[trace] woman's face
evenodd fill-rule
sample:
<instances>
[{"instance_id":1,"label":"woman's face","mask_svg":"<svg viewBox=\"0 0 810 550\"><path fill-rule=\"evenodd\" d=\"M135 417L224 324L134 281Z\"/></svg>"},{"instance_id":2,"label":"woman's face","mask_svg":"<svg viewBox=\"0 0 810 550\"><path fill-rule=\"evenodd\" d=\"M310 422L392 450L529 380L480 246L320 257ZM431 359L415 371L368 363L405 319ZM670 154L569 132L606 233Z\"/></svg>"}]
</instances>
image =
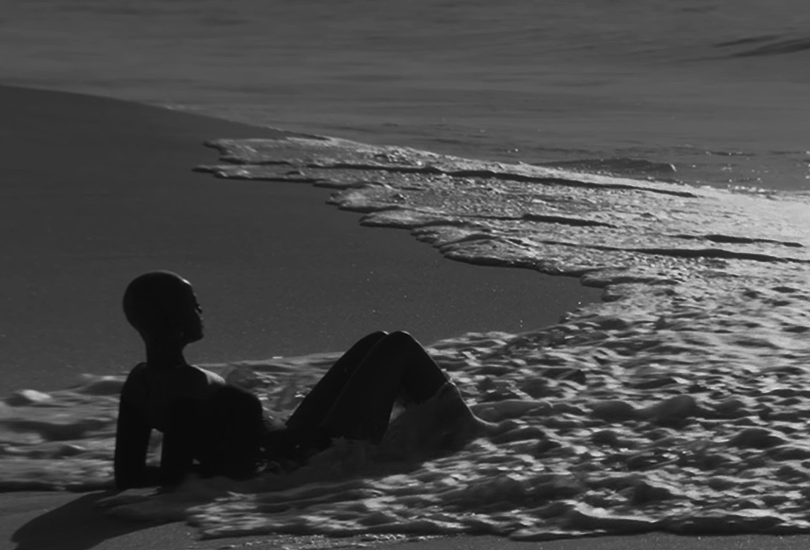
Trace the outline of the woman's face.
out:
<instances>
[{"instance_id":1,"label":"woman's face","mask_svg":"<svg viewBox=\"0 0 810 550\"><path fill-rule=\"evenodd\" d=\"M182 335L183 343L190 343L198 341L202 339L204 335L203 329L204 325L202 317L202 309L198 302L197 298L190 283L184 279L181 293L180 310L178 313L179 330Z\"/></svg>"}]
</instances>

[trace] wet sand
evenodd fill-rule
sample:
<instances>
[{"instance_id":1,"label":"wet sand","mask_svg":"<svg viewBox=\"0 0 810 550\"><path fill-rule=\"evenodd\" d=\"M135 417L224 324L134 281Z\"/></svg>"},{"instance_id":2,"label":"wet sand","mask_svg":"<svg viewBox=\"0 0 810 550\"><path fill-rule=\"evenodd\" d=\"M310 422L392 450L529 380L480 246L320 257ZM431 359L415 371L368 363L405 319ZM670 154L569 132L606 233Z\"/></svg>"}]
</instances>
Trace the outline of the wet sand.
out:
<instances>
[{"instance_id":1,"label":"wet sand","mask_svg":"<svg viewBox=\"0 0 810 550\"><path fill-rule=\"evenodd\" d=\"M357 217L324 204L330 192L304 185L223 181L190 171L194 166L216 160L216 153L202 145L205 140L223 137L270 137L278 132L114 100L55 92L1 86L3 177L0 189L0 254L4 259L0 283L6 290L0 316L0 345L3 351L4 394L22 388L49 390L71 386L82 373L121 373L141 359L140 344L120 313L120 296L126 283L140 272L158 268L175 270L193 281L206 313L207 338L187 354L192 362L224 361L343 349L364 333L378 329L406 329L425 342L474 330L525 330L550 324L579 303L598 299L599 291L582 288L576 280L543 276L529 271L476 267L448 261L402 232L360 228ZM104 518L89 505L97 496L59 493L0 494L0 546L24 548L91 548L106 540L110 547L125 548L121 533L136 531L125 539L136 547L187 546L194 537L187 526L173 525L150 529Z\"/></svg>"},{"instance_id":2,"label":"wet sand","mask_svg":"<svg viewBox=\"0 0 810 550\"><path fill-rule=\"evenodd\" d=\"M0 534L0 547L21 550L47 549L72 550L151 550L157 548L168 550L210 550L233 549L268 550L279 548L279 540L267 541L266 537L249 537L199 540L193 528L181 522L157 526L101 516L93 506L100 493L81 495L66 493L18 493L11 498L7 496L0 497ZM337 539L348 548L386 547L390 550L679 550L758 550L766 547L772 550L805 550L810 544L810 536L780 536L754 535L690 537L659 533L632 536L613 536L538 542L516 542L492 536L473 537L465 536L389 544Z\"/></svg>"},{"instance_id":3,"label":"wet sand","mask_svg":"<svg viewBox=\"0 0 810 550\"><path fill-rule=\"evenodd\" d=\"M109 374L128 370L143 355L140 343L120 312L122 290L135 275L151 269L171 269L193 282L206 315L207 338L189 349L190 361L208 363L345 349L359 337L374 330L406 329L425 342L474 330L523 331L551 324L579 302L598 299L599 291L581 287L575 279L547 277L525 270L474 267L445 260L434 249L416 242L405 232L359 227L358 217L324 204L331 192L306 185L266 182L233 182L191 172L194 166L217 161L217 153L202 142L220 137L271 137L278 132L109 99L8 87L0 89L3 180L0 195L0 256L4 261L0 283L6 290L0 311L0 342L7 390L27 387L45 391L70 386L81 373Z\"/></svg>"},{"instance_id":4,"label":"wet sand","mask_svg":"<svg viewBox=\"0 0 810 550\"><path fill-rule=\"evenodd\" d=\"M208 138L272 135L269 131L104 99L9 88L0 90L5 122L0 132L6 154L0 218L5 238L0 246L7 266L0 275L4 288L24 290L7 296L1 317L7 389L65 387L81 372L118 373L136 361L141 350L120 317L118 303L121 290L133 273L163 267L181 272L194 282L207 313L209 338L189 354L192 360L210 362L340 349L364 332L378 328L407 328L425 342L471 330L519 331L550 324L580 301L597 299L598 292L581 288L576 280L544 277L528 271L475 267L449 262L403 233L360 228L356 217L324 205L328 191L287 184L226 182L190 172L190 167L213 159L199 144ZM53 493L4 493L0 497L0 546L19 549L264 548L260 537L199 541L193 528L179 523L157 526L105 517L93 505L103 494ZM648 535L517 544L503 539L465 537L409 543L411 549L512 548L529 544L539 549L686 548L807 548L808 537L756 537L692 538L667 535Z\"/></svg>"}]
</instances>

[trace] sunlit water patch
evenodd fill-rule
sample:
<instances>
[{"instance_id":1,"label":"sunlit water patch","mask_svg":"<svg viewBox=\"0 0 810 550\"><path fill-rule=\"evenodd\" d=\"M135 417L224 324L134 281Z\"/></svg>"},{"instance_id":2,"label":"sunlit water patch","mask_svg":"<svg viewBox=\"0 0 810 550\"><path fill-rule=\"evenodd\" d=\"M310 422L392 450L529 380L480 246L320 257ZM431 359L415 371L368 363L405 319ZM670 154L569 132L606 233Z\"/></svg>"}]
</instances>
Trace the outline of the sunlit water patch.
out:
<instances>
[{"instance_id":1,"label":"sunlit water patch","mask_svg":"<svg viewBox=\"0 0 810 550\"><path fill-rule=\"evenodd\" d=\"M810 438L806 432L810 413L810 292L808 284L810 204L806 195L739 193L573 173L555 169L472 161L400 148L373 147L339 140L315 138L266 141L218 141L228 164L203 169L228 177L329 186L337 190L332 203L362 213L366 225L405 228L452 259L491 265L517 266L581 278L583 283L605 288L604 301L570 313L557 325L522 334L491 333L469 334L435 343L429 349L479 416L496 426L455 453L405 452L452 419L440 397L393 420L411 429L407 445L394 438L380 447L339 441L302 468L246 482L191 479L176 492L128 491L102 501L107 514L138 519L191 522L210 537L252 534L367 535L495 534L523 540L664 530L676 533L810 533ZM123 379L95 376L74 389L47 394L16 392L0 408L0 486L6 490L58 488L81 490L110 487L116 396ZM284 419L337 355L317 355L210 367L260 395L269 415Z\"/></svg>"}]
</instances>

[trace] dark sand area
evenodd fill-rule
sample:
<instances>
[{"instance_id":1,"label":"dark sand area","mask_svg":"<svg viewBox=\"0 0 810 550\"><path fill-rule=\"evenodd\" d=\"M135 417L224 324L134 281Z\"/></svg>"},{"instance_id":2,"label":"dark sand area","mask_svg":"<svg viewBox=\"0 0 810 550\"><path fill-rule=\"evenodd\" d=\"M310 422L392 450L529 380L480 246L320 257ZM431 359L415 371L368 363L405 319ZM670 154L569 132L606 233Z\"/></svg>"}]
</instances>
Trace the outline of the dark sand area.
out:
<instances>
[{"instance_id":1,"label":"dark sand area","mask_svg":"<svg viewBox=\"0 0 810 550\"><path fill-rule=\"evenodd\" d=\"M152 268L177 271L193 282L206 315L207 339L189 349L189 361L218 362L343 349L365 333L379 329L406 329L425 342L470 331L500 330L518 332L550 324L581 301L598 300L599 290L583 288L573 279L555 278L524 270L472 266L444 260L437 251L398 231L359 227L357 216L324 204L330 192L305 185L227 181L191 171L194 166L217 161L215 151L202 146L208 139L273 136L279 132L115 100L65 93L0 86L2 169L0 188L0 242L2 301L0 308L0 345L6 389L56 389L72 384L81 372L110 373L129 369L142 355L141 345L121 314L120 298L129 279Z\"/></svg>"},{"instance_id":2,"label":"dark sand area","mask_svg":"<svg viewBox=\"0 0 810 550\"><path fill-rule=\"evenodd\" d=\"M599 291L581 288L575 280L542 276L528 271L478 267L452 262L400 231L362 228L357 217L324 204L328 190L287 184L223 181L190 171L193 166L214 161L214 152L200 146L204 140L220 137L257 137L273 135L272 131L107 99L15 88L0 88L2 171L0 182L0 241L2 300L0 335L4 394L23 387L45 390L68 386L81 372L119 373L141 359L140 345L120 314L120 296L129 279L142 271L159 268L176 270L194 282L206 313L208 337L189 351L191 361L212 362L341 349L373 329L407 329L426 342L472 330L522 331L549 324L579 302L598 299ZM278 547L255 538L198 541L194 529L183 522L158 526L106 518L93 506L102 493L7 493L0 495L0 549L122 550L246 548L261 550ZM412 550L473 550L494 548L554 550L683 549L797 549L810 547L808 537L749 537L685 538L665 534L515 544L503 539L464 537L406 544Z\"/></svg>"},{"instance_id":3,"label":"dark sand area","mask_svg":"<svg viewBox=\"0 0 810 550\"><path fill-rule=\"evenodd\" d=\"M93 504L101 495L97 493L82 495L66 493L8 493L0 497L0 549L33 550L273 550L281 548L296 548L295 541L254 536L238 538L200 540L192 527L180 522L157 526L101 516ZM633 536L614 536L572 539L541 542L517 542L490 536L476 537L466 536L391 543L377 543L354 539L337 539L338 548L356 548L383 547L389 550L763 550L805 550L810 547L810 536L737 535L733 536L690 537L659 533ZM305 548L316 541L305 542L297 547Z\"/></svg>"}]
</instances>

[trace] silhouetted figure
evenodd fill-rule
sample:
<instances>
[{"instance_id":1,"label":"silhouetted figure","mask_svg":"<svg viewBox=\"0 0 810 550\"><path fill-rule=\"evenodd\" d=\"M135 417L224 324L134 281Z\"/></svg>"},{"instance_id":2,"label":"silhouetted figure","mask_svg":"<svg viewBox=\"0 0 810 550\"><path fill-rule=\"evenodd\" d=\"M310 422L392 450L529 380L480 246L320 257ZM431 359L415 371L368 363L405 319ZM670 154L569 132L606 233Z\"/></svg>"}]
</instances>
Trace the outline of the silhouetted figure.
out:
<instances>
[{"instance_id":1,"label":"silhouetted figure","mask_svg":"<svg viewBox=\"0 0 810 550\"><path fill-rule=\"evenodd\" d=\"M260 443L263 432L262 407L258 398L249 392L227 384L219 375L188 364L183 355L184 346L203 338L202 312L190 283L175 274L167 272L153 272L140 276L131 282L124 295L124 312L129 322L140 334L146 346L146 362L138 364L130 373L122 389L117 428L114 466L116 485L121 488L178 483L196 460L200 474L245 477L253 473L260 458ZM146 468L146 456L152 428L164 433L160 469Z\"/></svg>"},{"instance_id":2,"label":"silhouetted figure","mask_svg":"<svg viewBox=\"0 0 810 550\"><path fill-rule=\"evenodd\" d=\"M259 398L247 391L227 384L221 376L187 363L182 353L186 345L203 338L202 312L190 283L174 273L160 271L143 274L131 282L124 295L124 315L145 340L147 362L138 364L130 373L122 389L117 427L114 472L118 489L155 485L170 485L180 482L185 474L194 470L204 476L224 475L236 479L254 476L266 461L304 462L309 455L328 447L333 437L380 442L385 435L394 403L418 404L447 389L454 414L459 413L468 425L485 425L472 414L456 389L421 345L405 332L375 332L358 341L324 375L281 428L268 428ZM147 468L146 457L152 428L164 433L160 468Z\"/></svg>"}]
</instances>

